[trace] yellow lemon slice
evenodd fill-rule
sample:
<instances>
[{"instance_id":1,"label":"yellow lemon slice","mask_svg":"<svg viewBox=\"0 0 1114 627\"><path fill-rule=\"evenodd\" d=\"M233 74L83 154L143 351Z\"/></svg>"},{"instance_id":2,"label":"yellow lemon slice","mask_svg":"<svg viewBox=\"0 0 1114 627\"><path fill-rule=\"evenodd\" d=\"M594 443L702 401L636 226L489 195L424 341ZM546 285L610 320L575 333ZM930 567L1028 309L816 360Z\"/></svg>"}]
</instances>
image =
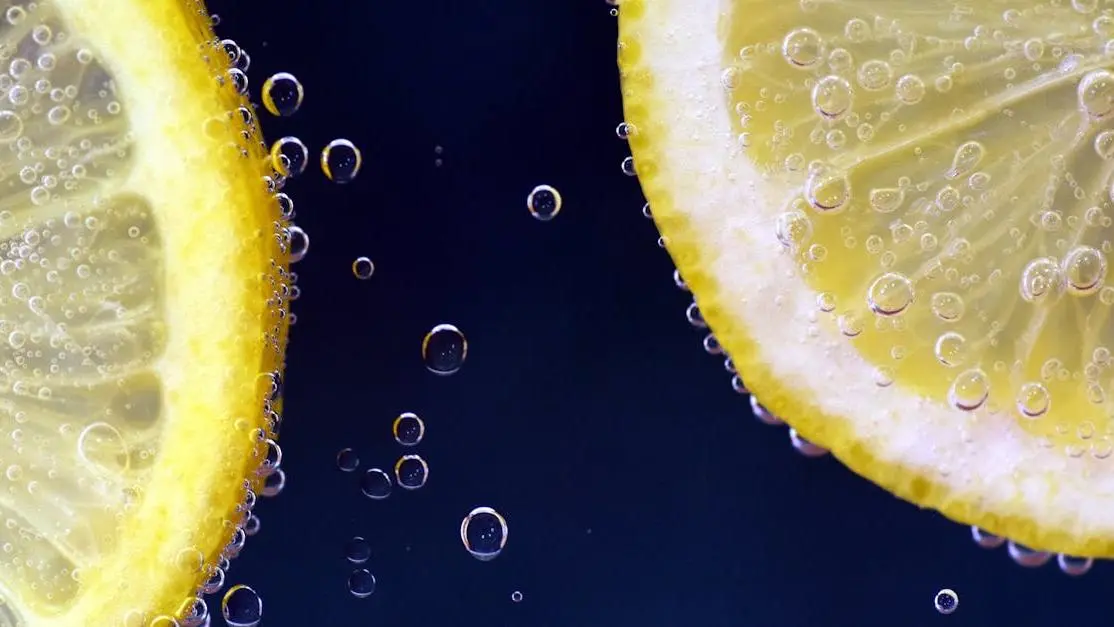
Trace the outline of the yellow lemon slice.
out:
<instances>
[{"instance_id":1,"label":"yellow lemon slice","mask_svg":"<svg viewBox=\"0 0 1114 627\"><path fill-rule=\"evenodd\" d=\"M635 168L667 246L706 319L758 399L810 441L829 449L850 468L906 500L1039 549L1086 556L1114 556L1114 394L1112 373L1114 282L1108 280L1114 209L1114 13L1093 0L953 2L949 0L626 0L621 4L619 58Z\"/></svg>"},{"instance_id":2,"label":"yellow lemon slice","mask_svg":"<svg viewBox=\"0 0 1114 627\"><path fill-rule=\"evenodd\" d=\"M0 370L0 626L172 625L174 616L184 620L200 584L233 537L252 501L276 421L271 402L285 343L286 239L275 200L263 179L265 157L256 131L237 109L247 103L199 3L185 0L40 0L0 4Z\"/></svg>"}]
</instances>

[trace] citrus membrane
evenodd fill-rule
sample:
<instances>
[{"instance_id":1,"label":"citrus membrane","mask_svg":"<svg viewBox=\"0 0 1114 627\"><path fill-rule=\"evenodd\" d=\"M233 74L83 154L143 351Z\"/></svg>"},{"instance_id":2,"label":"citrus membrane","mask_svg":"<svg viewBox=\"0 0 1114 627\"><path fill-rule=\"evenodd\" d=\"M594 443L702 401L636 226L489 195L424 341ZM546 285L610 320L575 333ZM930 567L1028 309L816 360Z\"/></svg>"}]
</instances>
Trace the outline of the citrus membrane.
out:
<instances>
[{"instance_id":1,"label":"citrus membrane","mask_svg":"<svg viewBox=\"0 0 1114 627\"><path fill-rule=\"evenodd\" d=\"M243 95L200 3L188 0L0 0L0 169L0 484L0 625L63 626L177 624L195 605L196 594L246 517L277 422L277 383L285 345L286 237L275 202L264 181L266 155Z\"/></svg>"},{"instance_id":2,"label":"citrus membrane","mask_svg":"<svg viewBox=\"0 0 1114 627\"><path fill-rule=\"evenodd\" d=\"M1114 206L1114 13L1092 0L996 0L981 2L873 0L623 0L620 11L619 61L632 160L662 236L704 317L758 399L810 441L829 449L852 470L907 500L1038 549L1095 557L1114 555L1114 437L1112 372L1114 283L1107 284Z\"/></svg>"}]
</instances>

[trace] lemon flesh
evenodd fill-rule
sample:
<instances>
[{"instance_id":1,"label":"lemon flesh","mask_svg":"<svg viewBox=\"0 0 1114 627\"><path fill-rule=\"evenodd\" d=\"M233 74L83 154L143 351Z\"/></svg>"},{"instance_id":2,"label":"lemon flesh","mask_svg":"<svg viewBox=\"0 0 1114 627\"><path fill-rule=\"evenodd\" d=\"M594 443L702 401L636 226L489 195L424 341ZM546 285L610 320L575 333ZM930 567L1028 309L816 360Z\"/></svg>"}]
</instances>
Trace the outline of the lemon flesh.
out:
<instances>
[{"instance_id":1,"label":"lemon flesh","mask_svg":"<svg viewBox=\"0 0 1114 627\"><path fill-rule=\"evenodd\" d=\"M276 204L263 180L263 155L258 136L237 108L247 103L227 77L229 58L216 44L201 4L184 0L40 0L23 3L0 3L0 238L0 558L0 625L55 626L144 625L181 617L241 521L248 490L257 484L274 418L267 408L284 346L285 245Z\"/></svg>"},{"instance_id":2,"label":"lemon flesh","mask_svg":"<svg viewBox=\"0 0 1114 627\"><path fill-rule=\"evenodd\" d=\"M1112 372L1114 281L1107 278L1114 214L1114 12L1091 0L1054 1L990 0L980 2L872 0L623 0L619 52L625 111L637 173L670 253L714 332L757 397L810 441L826 447L853 470L904 499L1035 548L1083 556L1114 557L1114 437Z\"/></svg>"}]
</instances>

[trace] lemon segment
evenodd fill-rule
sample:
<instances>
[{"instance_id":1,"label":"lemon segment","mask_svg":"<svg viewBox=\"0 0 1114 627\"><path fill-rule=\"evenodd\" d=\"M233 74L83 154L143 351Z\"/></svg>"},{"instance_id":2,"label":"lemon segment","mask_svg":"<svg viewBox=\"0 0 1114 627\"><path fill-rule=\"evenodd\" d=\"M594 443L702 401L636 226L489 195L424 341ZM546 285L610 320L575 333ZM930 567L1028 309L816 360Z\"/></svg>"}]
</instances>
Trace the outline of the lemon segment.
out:
<instances>
[{"instance_id":1,"label":"lemon segment","mask_svg":"<svg viewBox=\"0 0 1114 627\"><path fill-rule=\"evenodd\" d=\"M242 520L245 499L260 480L259 468L275 426L271 373L281 369L285 338L286 241L276 202L263 179L265 156L257 131L237 108L248 104L227 75L228 63L200 3L186 0L40 0L34 3L0 2L0 55L7 70L0 78L0 406L0 625L87 627L91 625L141 625L182 615Z\"/></svg>"},{"instance_id":2,"label":"lemon segment","mask_svg":"<svg viewBox=\"0 0 1114 627\"><path fill-rule=\"evenodd\" d=\"M1114 494L1111 354L1114 287L1108 285L1114 156L1114 14L1087 2L1044 3L1020 0L959 4L948 1L625 0L621 6L619 56L626 120L637 173L669 251L712 329L761 403L857 472L906 500L1039 549L1093 557L1114 556Z\"/></svg>"}]
</instances>

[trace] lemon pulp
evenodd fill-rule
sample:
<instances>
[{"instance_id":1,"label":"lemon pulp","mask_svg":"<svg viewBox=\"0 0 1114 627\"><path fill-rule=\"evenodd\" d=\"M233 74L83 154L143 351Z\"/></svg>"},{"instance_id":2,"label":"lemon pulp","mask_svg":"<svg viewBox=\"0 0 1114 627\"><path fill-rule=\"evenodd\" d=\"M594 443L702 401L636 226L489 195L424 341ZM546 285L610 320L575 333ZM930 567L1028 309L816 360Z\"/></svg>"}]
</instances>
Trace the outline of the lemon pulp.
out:
<instances>
[{"instance_id":1,"label":"lemon pulp","mask_svg":"<svg viewBox=\"0 0 1114 627\"><path fill-rule=\"evenodd\" d=\"M217 44L201 3L187 0L3 0L0 7L0 231L0 625L62 626L174 624L172 618L185 620L195 594L242 521L277 419L273 386L285 343L286 239L275 202L263 179L264 155L245 100L227 74L229 59Z\"/></svg>"},{"instance_id":2,"label":"lemon pulp","mask_svg":"<svg viewBox=\"0 0 1114 627\"><path fill-rule=\"evenodd\" d=\"M853 470L908 500L1039 549L1089 556L1114 556L1114 499L1111 353L1114 286L1108 284L1114 161L1114 13L1089 0L953 2L943 1L625 0L621 6L619 59L631 146L639 178L670 252L710 325L756 396L809 440L828 448Z\"/></svg>"}]
</instances>

